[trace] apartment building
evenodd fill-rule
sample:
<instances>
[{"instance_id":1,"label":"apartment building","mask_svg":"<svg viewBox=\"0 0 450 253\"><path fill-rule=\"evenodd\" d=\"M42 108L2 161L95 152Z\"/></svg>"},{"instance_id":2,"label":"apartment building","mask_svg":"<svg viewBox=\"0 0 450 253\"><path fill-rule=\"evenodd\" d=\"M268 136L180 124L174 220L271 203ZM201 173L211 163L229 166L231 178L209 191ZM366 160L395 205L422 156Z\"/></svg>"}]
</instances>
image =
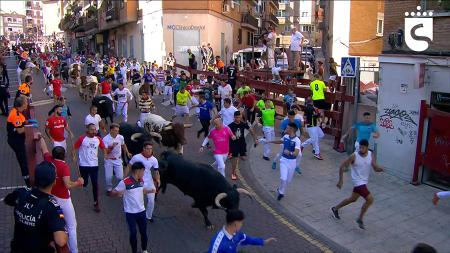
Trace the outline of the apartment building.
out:
<instances>
[{"instance_id":1,"label":"apartment building","mask_svg":"<svg viewBox=\"0 0 450 253\"><path fill-rule=\"evenodd\" d=\"M19 39L23 39L23 34L25 27L24 28L25 20L25 15L18 14L18 13L14 11L11 13L5 13L1 12L0 15L1 28L0 32L0 36L2 36L6 39L10 41L14 41L14 42Z\"/></svg>"},{"instance_id":2,"label":"apartment building","mask_svg":"<svg viewBox=\"0 0 450 253\"><path fill-rule=\"evenodd\" d=\"M25 32L27 40L32 41L41 41L43 34L44 36L43 13L42 1L30 0L25 0L25 13L26 17L25 26Z\"/></svg>"}]
</instances>

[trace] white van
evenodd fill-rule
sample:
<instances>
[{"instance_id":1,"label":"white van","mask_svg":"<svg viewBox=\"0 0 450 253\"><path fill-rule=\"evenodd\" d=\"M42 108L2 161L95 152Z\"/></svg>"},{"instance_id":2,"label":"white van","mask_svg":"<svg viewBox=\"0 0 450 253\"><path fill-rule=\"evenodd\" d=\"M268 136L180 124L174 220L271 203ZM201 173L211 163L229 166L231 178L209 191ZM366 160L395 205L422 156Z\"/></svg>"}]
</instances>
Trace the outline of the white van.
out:
<instances>
[{"instance_id":1,"label":"white van","mask_svg":"<svg viewBox=\"0 0 450 253\"><path fill-rule=\"evenodd\" d=\"M259 66L260 69L263 69L266 64L266 63L262 58L262 54L267 50L263 47L257 47L253 48L249 47L251 48L246 48L234 53L233 54L232 56L235 61L237 67L238 66L239 71L240 70L244 70L246 63L249 63L252 58L254 52L254 56L256 61Z\"/></svg>"}]
</instances>

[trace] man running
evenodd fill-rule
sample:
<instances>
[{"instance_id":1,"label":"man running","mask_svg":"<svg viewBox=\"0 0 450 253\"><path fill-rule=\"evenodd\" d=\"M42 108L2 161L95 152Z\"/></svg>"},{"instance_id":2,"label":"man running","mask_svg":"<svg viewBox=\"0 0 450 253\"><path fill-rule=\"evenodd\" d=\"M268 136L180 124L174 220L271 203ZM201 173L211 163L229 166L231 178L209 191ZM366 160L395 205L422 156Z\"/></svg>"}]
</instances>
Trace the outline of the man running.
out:
<instances>
[{"instance_id":1,"label":"man running","mask_svg":"<svg viewBox=\"0 0 450 253\"><path fill-rule=\"evenodd\" d=\"M216 109L212 103L206 100L205 95L202 91L199 97L199 105L195 105L200 109L199 114L199 119L202 126L202 130L201 128L197 133L197 137L198 139L203 131L205 139L208 136L211 118L211 112L212 110L214 117L217 113Z\"/></svg>"},{"instance_id":2,"label":"man running","mask_svg":"<svg viewBox=\"0 0 450 253\"><path fill-rule=\"evenodd\" d=\"M77 162L76 154L76 150L78 150L79 165L80 173L84 181L83 187L87 187L88 183L89 177L91 178L92 188L94 203L94 211L98 213L100 210L98 199L98 173L99 169L98 164L98 150L99 148L103 150L104 154L108 153L107 152L105 145L100 137L96 136L97 132L96 128L94 124L90 123L87 127L86 135L83 135L75 142L73 152L73 160Z\"/></svg>"},{"instance_id":3,"label":"man running","mask_svg":"<svg viewBox=\"0 0 450 253\"><path fill-rule=\"evenodd\" d=\"M182 87L178 93L177 91L176 100L176 104L174 117L178 116L183 117L184 117L184 121L186 124L189 123L189 114L188 101L192 104L193 104L191 95L190 94L186 89L185 87Z\"/></svg>"},{"instance_id":4,"label":"man running","mask_svg":"<svg viewBox=\"0 0 450 253\"><path fill-rule=\"evenodd\" d=\"M127 120L128 100L132 100L133 96L129 90L129 89L124 87L123 83L118 83L118 88L113 92L113 96L117 96L117 102L116 115L118 116L121 114L123 118L123 122L127 122Z\"/></svg>"},{"instance_id":5,"label":"man running","mask_svg":"<svg viewBox=\"0 0 450 253\"><path fill-rule=\"evenodd\" d=\"M149 95L148 91L143 90L142 94L140 97L139 103L138 105L140 113L140 117L138 122L138 126L143 127L143 123L145 118L149 115L155 110L155 106L153 101Z\"/></svg>"},{"instance_id":6,"label":"man running","mask_svg":"<svg viewBox=\"0 0 450 253\"><path fill-rule=\"evenodd\" d=\"M312 98L314 107L318 108L321 115L321 120L320 124L324 123L324 110L328 110L330 107L329 102L328 104L325 100L325 93L328 89L325 83L323 82L318 74L315 74L313 80L310 84L310 88L312 92Z\"/></svg>"},{"instance_id":7,"label":"man running","mask_svg":"<svg viewBox=\"0 0 450 253\"><path fill-rule=\"evenodd\" d=\"M372 137L377 139L380 135L375 122L372 122L371 118L371 114L368 112L364 112L363 115L363 120L362 122L358 122L351 127L341 138L341 142L342 144L346 137L350 136L353 130L356 130L356 135L355 150L359 150L359 142L363 139L365 139L369 141L369 145L371 143Z\"/></svg>"},{"instance_id":8,"label":"man running","mask_svg":"<svg viewBox=\"0 0 450 253\"><path fill-rule=\"evenodd\" d=\"M302 145L303 148L310 144L313 146L313 153L315 158L319 160L323 160L320 151L320 141L324 136L323 132L319 125L318 120L320 117L320 113L313 104L312 100L308 97L306 100L305 117L306 115L306 129L308 133L309 137Z\"/></svg>"},{"instance_id":9,"label":"man running","mask_svg":"<svg viewBox=\"0 0 450 253\"><path fill-rule=\"evenodd\" d=\"M143 149L142 153L134 155L130 161L125 174L127 175L132 165L138 162L144 163L145 169L143 178L144 180L144 189L152 189L155 191L147 194L148 203L147 201L146 217L150 222L154 222L153 218L153 214L155 202L155 195L156 189L158 189L161 183L160 179L160 175L158 170L159 166L158 161L153 155L153 145L149 142L144 142Z\"/></svg>"},{"instance_id":10,"label":"man running","mask_svg":"<svg viewBox=\"0 0 450 253\"><path fill-rule=\"evenodd\" d=\"M298 129L296 123L288 123L285 133L286 133L280 140L272 141L268 141L267 144L273 143L274 144L283 144L283 152L282 156L280 160L280 184L277 190L278 194L277 200L281 200L284 196L287 185L291 182L295 170L296 164L296 159L300 152L301 140L296 136L296 132Z\"/></svg>"},{"instance_id":11,"label":"man running","mask_svg":"<svg viewBox=\"0 0 450 253\"><path fill-rule=\"evenodd\" d=\"M200 149L200 152L203 152L204 148L207 144L209 139L212 139L214 143L214 156L215 160L214 164L217 165L218 172L222 174L225 178L225 162L228 156L229 150L229 139L236 140L236 136L231 132L230 128L224 126L221 118L215 118L214 121L215 129L211 130L207 138L204 140Z\"/></svg>"},{"instance_id":12,"label":"man running","mask_svg":"<svg viewBox=\"0 0 450 253\"><path fill-rule=\"evenodd\" d=\"M354 186L353 191L350 197L344 200L337 205L331 208L335 218L340 219L339 213L339 209L356 201L361 195L366 201L362 207L358 218L356 221L361 229L365 228L363 221L363 217L366 212L374 200L367 187L371 166L377 172L381 172L385 170L376 163L375 158L372 153L368 148L369 143L365 138L359 142L359 150L355 152L341 164L339 171L339 180L337 184L337 188L341 189L343 184L343 177L344 169L352 164L351 175Z\"/></svg>"},{"instance_id":13,"label":"man running","mask_svg":"<svg viewBox=\"0 0 450 253\"><path fill-rule=\"evenodd\" d=\"M262 130L264 134L264 138L262 140L264 143L263 159L267 161L270 161L269 154L270 156L271 150L271 145L269 144L273 139L275 136L274 128L275 122L275 114L276 114L275 110L271 105L270 100L266 100L265 103L265 109L261 110L260 115L260 116L262 123Z\"/></svg>"},{"instance_id":14,"label":"man running","mask_svg":"<svg viewBox=\"0 0 450 253\"><path fill-rule=\"evenodd\" d=\"M252 128L250 128L248 122L242 122L242 116L239 110L234 113L234 121L228 125L233 134L236 136L236 140L231 140L230 145L230 153L232 158L231 162L232 166L231 180L237 180L236 170L238 166L238 158L245 160L247 153L245 136L244 131L247 130L249 131L253 138L255 145L259 144L255 134Z\"/></svg>"},{"instance_id":15,"label":"man running","mask_svg":"<svg viewBox=\"0 0 450 253\"><path fill-rule=\"evenodd\" d=\"M119 134L119 130L120 126L114 122L110 127L110 133L103 138L104 145L106 146L106 154L104 158L105 175L106 189L107 190L106 194L110 195L113 186L112 182L113 172L117 180L123 180L123 163L121 155L122 155L122 149L128 157L131 158L131 154L128 150L125 144L123 136Z\"/></svg>"},{"instance_id":16,"label":"man running","mask_svg":"<svg viewBox=\"0 0 450 253\"><path fill-rule=\"evenodd\" d=\"M234 121L234 113L239 110L237 110L232 104L230 98L225 98L221 109L219 112L219 114L221 117L224 125L228 126L230 124Z\"/></svg>"},{"instance_id":17,"label":"man running","mask_svg":"<svg viewBox=\"0 0 450 253\"><path fill-rule=\"evenodd\" d=\"M48 137L50 137L53 143L53 147L60 146L67 150L67 147L65 133L65 129L70 135L70 136L72 140L74 136L68 125L67 120L62 115L62 106L60 105L56 105L55 112L55 114L54 114L47 119L46 124L45 133L46 133Z\"/></svg>"}]
</instances>

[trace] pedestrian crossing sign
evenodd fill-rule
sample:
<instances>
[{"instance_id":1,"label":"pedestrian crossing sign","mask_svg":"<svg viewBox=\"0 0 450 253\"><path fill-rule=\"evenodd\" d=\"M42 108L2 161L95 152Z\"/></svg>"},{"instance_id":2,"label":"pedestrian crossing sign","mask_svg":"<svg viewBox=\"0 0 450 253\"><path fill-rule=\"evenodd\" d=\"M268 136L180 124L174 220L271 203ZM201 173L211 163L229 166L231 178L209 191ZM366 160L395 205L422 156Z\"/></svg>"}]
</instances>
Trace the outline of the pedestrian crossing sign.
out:
<instances>
[{"instance_id":1,"label":"pedestrian crossing sign","mask_svg":"<svg viewBox=\"0 0 450 253\"><path fill-rule=\"evenodd\" d=\"M356 57L342 57L341 62L341 76L344 77L355 77L356 75Z\"/></svg>"}]
</instances>

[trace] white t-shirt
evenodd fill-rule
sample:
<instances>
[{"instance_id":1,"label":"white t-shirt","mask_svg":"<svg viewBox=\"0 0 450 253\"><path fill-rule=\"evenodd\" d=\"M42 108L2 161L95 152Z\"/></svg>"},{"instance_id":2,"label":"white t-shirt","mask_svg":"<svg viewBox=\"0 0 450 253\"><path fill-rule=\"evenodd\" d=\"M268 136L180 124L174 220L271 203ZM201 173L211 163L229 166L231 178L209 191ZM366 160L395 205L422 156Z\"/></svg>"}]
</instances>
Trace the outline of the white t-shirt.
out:
<instances>
[{"instance_id":1,"label":"white t-shirt","mask_svg":"<svg viewBox=\"0 0 450 253\"><path fill-rule=\"evenodd\" d=\"M228 84L227 85L223 87L221 84L218 88L218 92L221 98L221 99L230 98L231 98L232 91L232 87Z\"/></svg>"},{"instance_id":2,"label":"white t-shirt","mask_svg":"<svg viewBox=\"0 0 450 253\"><path fill-rule=\"evenodd\" d=\"M275 46L275 42L276 34L274 32L270 32L267 36L267 47L269 47L273 48L274 44Z\"/></svg>"},{"instance_id":3,"label":"white t-shirt","mask_svg":"<svg viewBox=\"0 0 450 253\"><path fill-rule=\"evenodd\" d=\"M93 124L95 125L97 132L99 129L99 123L101 122L101 118L100 115L96 114L94 115L96 116L91 116L91 114L88 114L85 119L85 124L84 122L85 126L86 126L92 123Z\"/></svg>"},{"instance_id":4,"label":"white t-shirt","mask_svg":"<svg viewBox=\"0 0 450 253\"><path fill-rule=\"evenodd\" d=\"M126 103L128 100L128 96L132 101L133 97L131 93L128 88L124 88L121 90L118 88L117 87L113 93L113 96L117 95L118 97L118 102L121 103Z\"/></svg>"},{"instance_id":5,"label":"white t-shirt","mask_svg":"<svg viewBox=\"0 0 450 253\"><path fill-rule=\"evenodd\" d=\"M156 170L159 168L158 161L154 156L152 156L148 158L145 157L141 154L135 154L129 162L130 165L132 165L136 162L141 162L143 163L145 168L144 177L144 187L147 188L151 189L155 189L152 176L151 173L151 169Z\"/></svg>"},{"instance_id":6,"label":"white t-shirt","mask_svg":"<svg viewBox=\"0 0 450 253\"><path fill-rule=\"evenodd\" d=\"M355 160L353 164L352 163L351 175L353 183L355 187L362 185L364 185L368 183L369 175L370 175L372 159L372 155L371 151L368 151L368 153L365 158L361 156L358 151L354 151L355 156Z\"/></svg>"},{"instance_id":7,"label":"white t-shirt","mask_svg":"<svg viewBox=\"0 0 450 253\"><path fill-rule=\"evenodd\" d=\"M115 190L119 192L123 192L123 205L125 213L139 213L145 211L144 198L143 189L144 191L144 183L143 179L136 181L133 177L129 176L119 182L115 189Z\"/></svg>"},{"instance_id":8,"label":"white t-shirt","mask_svg":"<svg viewBox=\"0 0 450 253\"><path fill-rule=\"evenodd\" d=\"M104 64L103 63L99 63L98 65L97 63L96 70L97 72L102 73L103 73Z\"/></svg>"},{"instance_id":9,"label":"white t-shirt","mask_svg":"<svg viewBox=\"0 0 450 253\"><path fill-rule=\"evenodd\" d=\"M222 118L223 124L227 126L234 121L234 112L238 111L235 107L231 105L229 108L222 107L222 108L219 113L219 114Z\"/></svg>"},{"instance_id":10,"label":"white t-shirt","mask_svg":"<svg viewBox=\"0 0 450 253\"><path fill-rule=\"evenodd\" d=\"M127 74L127 67L125 66L121 67L120 68L120 73L121 73L123 78L125 79Z\"/></svg>"},{"instance_id":11,"label":"white t-shirt","mask_svg":"<svg viewBox=\"0 0 450 253\"><path fill-rule=\"evenodd\" d=\"M103 149L105 148L105 146L101 138L97 136L95 136L91 138L83 135L75 142L74 146L77 150L78 148L79 165L82 166L93 167L98 166L98 149L99 147Z\"/></svg>"},{"instance_id":12,"label":"white t-shirt","mask_svg":"<svg viewBox=\"0 0 450 253\"><path fill-rule=\"evenodd\" d=\"M290 50L293 51L301 51L301 41L304 36L299 32L297 31L293 34L291 34L291 39Z\"/></svg>"},{"instance_id":13,"label":"white t-shirt","mask_svg":"<svg viewBox=\"0 0 450 253\"><path fill-rule=\"evenodd\" d=\"M110 153L106 155L105 159L113 158L120 159L121 157L121 150L122 152L121 146L125 144L123 136L119 134L114 138L109 134L103 138L104 145L108 148L111 147L115 144L113 143L117 143L117 145L112 149Z\"/></svg>"}]
</instances>

